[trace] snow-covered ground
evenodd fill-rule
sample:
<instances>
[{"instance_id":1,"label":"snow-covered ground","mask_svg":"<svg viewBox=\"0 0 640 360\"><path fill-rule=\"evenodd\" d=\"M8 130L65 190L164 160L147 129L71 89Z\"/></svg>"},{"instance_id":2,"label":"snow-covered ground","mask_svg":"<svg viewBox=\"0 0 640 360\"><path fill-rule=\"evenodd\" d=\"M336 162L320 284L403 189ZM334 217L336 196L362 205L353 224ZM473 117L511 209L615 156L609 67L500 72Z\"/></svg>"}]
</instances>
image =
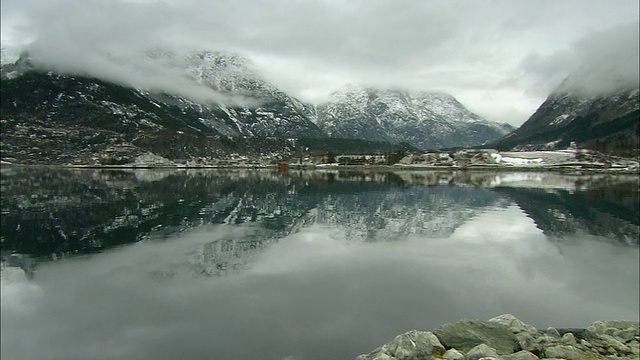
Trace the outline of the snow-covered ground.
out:
<instances>
[{"instance_id":1,"label":"snow-covered ground","mask_svg":"<svg viewBox=\"0 0 640 360\"><path fill-rule=\"evenodd\" d=\"M512 152L492 153L491 155L496 159L496 163L501 164L511 164L515 166L528 165L552 165L575 162L576 160L577 150L560 150L558 151L532 151Z\"/></svg>"},{"instance_id":2,"label":"snow-covered ground","mask_svg":"<svg viewBox=\"0 0 640 360\"><path fill-rule=\"evenodd\" d=\"M511 168L541 168L596 169L606 169L614 171L639 171L638 159L620 158L593 151L581 149L573 149L550 151L525 151L517 152L513 151L505 152L489 149L479 149L477 150L461 150L453 152L435 152L409 155L402 159L397 165L411 167L443 167L466 168L472 167Z\"/></svg>"}]
</instances>

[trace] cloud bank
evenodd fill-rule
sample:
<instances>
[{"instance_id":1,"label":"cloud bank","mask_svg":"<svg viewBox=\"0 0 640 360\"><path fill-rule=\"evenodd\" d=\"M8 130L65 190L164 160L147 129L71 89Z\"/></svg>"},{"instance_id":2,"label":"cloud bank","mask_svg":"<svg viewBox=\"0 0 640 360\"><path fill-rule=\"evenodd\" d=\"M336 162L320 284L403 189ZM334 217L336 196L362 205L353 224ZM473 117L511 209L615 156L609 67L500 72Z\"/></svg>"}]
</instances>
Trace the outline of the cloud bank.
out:
<instances>
[{"instance_id":1,"label":"cloud bank","mask_svg":"<svg viewBox=\"0 0 640 360\"><path fill-rule=\"evenodd\" d=\"M534 55L529 56L523 63L523 67L542 81L549 79L556 80L564 76L563 82L555 91L563 91L588 96L607 94L626 89L637 88L640 81L640 66L639 35L640 23L635 23L611 28L591 34L573 43L571 47L564 49L545 57ZM554 83L547 80L550 87Z\"/></svg>"},{"instance_id":2,"label":"cloud bank","mask_svg":"<svg viewBox=\"0 0 640 360\"><path fill-rule=\"evenodd\" d=\"M121 72L111 58L127 57L147 47L163 47L180 52L206 49L238 52L251 58L260 72L279 87L304 101L318 103L326 100L330 92L349 84L449 92L472 110L490 119L519 125L533 112L550 92L572 73L578 74L572 88L585 88L590 92L610 89L618 78L637 82L638 26L638 2L631 0L550 1L520 2L497 0L480 2L456 0L417 1L407 0L325 0L312 2L296 0L223 0L212 2L196 0L120 0L108 1L86 0L2 0L2 46L24 45L54 67L106 76L111 80L141 84L137 87L177 87L180 92L212 99L221 96L183 83L172 74L163 79L145 63Z\"/></svg>"}]
</instances>

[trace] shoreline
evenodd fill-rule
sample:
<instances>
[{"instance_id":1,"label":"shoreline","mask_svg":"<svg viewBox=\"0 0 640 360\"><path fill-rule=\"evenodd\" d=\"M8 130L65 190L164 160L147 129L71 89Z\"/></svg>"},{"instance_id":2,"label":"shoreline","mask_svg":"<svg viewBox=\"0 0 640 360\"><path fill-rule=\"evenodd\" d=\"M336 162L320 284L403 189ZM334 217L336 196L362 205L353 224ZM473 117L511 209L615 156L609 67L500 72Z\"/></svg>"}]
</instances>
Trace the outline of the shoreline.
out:
<instances>
[{"instance_id":1,"label":"shoreline","mask_svg":"<svg viewBox=\"0 0 640 360\"><path fill-rule=\"evenodd\" d=\"M504 314L485 321L465 319L441 325L432 331L424 331L412 330L397 336L391 341L366 354L358 355L355 360L424 360L437 359L460 360L524 360L557 359L575 360L584 359L637 359L640 355L640 321L597 321L587 328L556 328L550 327L544 330L540 330L523 322L510 314Z\"/></svg>"},{"instance_id":2,"label":"shoreline","mask_svg":"<svg viewBox=\"0 0 640 360\"><path fill-rule=\"evenodd\" d=\"M75 165L53 164L21 164L2 162L0 167L42 168L83 169L130 170L189 170L193 169L210 170L278 170L284 172L291 170L300 171L356 171L379 172L413 171L436 172L551 172L580 175L585 174L611 174L640 175L640 170L616 167L606 168L590 166L584 166L580 164L533 166L512 166L490 165L452 166L404 165L297 165L290 165L285 169L280 168L276 165L259 166L255 165L146 165Z\"/></svg>"},{"instance_id":3,"label":"shoreline","mask_svg":"<svg viewBox=\"0 0 640 360\"><path fill-rule=\"evenodd\" d=\"M372 172L419 171L456 171L487 172L510 171L551 172L585 174L599 173L636 174L640 173L640 157L622 157L586 149L571 148L562 150L515 151L500 151L493 149L466 149L454 151L429 151L403 154L401 159L379 154L362 154L340 155L332 159L327 156L307 155L286 158L266 157L251 157L231 154L229 159L202 158L198 159L170 159L150 153L132 158L120 159L119 163L103 163L94 159L77 158L68 162L42 159L38 162L29 160L6 157L0 160L1 166L28 166L100 169L219 169L223 170L238 169L269 169L285 172L292 170L363 171Z\"/></svg>"}]
</instances>

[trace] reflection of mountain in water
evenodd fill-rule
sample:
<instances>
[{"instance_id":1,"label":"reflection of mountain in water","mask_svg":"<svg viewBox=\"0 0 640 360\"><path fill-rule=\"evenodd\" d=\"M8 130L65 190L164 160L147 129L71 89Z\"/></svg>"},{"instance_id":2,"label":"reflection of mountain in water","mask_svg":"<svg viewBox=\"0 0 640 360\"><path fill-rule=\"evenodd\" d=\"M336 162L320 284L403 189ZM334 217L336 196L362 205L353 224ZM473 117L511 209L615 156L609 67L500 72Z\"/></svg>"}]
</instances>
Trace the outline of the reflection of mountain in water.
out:
<instances>
[{"instance_id":1,"label":"reflection of mountain in water","mask_svg":"<svg viewBox=\"0 0 640 360\"><path fill-rule=\"evenodd\" d=\"M455 229L467 221L484 208L504 202L491 191L466 187L454 187L444 186L430 187L414 185L388 191L372 191L351 193L338 196L328 194L318 206L318 222L326 225L345 233L347 239L358 241L387 241L414 235L433 238L450 236Z\"/></svg>"},{"instance_id":2,"label":"reflection of mountain in water","mask_svg":"<svg viewBox=\"0 0 640 360\"><path fill-rule=\"evenodd\" d=\"M207 223L221 224L225 223L236 224L251 222L260 223L266 231L282 237L294 225L292 219L300 219L317 204L295 195L296 184L290 179L270 174L247 173L242 176L228 176L213 172L188 174L176 172L152 182L138 180L135 173L120 171L29 169L12 169L2 173L2 251L12 251L38 256L62 253L86 253L147 238L158 238Z\"/></svg>"},{"instance_id":3,"label":"reflection of mountain in water","mask_svg":"<svg viewBox=\"0 0 640 360\"><path fill-rule=\"evenodd\" d=\"M270 171L237 172L224 174L213 171L191 172L39 169L12 168L3 170L2 183L2 253L20 253L42 258L79 253L88 253L145 239L157 239L195 227L208 224L255 224L258 228L255 232L240 239L219 240L200 249L199 257L203 263L217 263L212 267L207 265L202 272L214 272L237 268L245 261L245 255L261 250L266 244L283 237L310 223L319 223L346 230L350 239L358 241L393 240L406 235L447 236L483 207L494 204L500 199L493 192L461 187L429 187L418 185L406 185L403 179L391 173L366 174L336 173L293 173L283 176Z\"/></svg>"},{"instance_id":4,"label":"reflection of mountain in water","mask_svg":"<svg viewBox=\"0 0 640 360\"><path fill-rule=\"evenodd\" d=\"M527 214L545 234L556 238L566 235L579 233L601 236L605 238L616 239L620 242L638 246L640 233L639 221L640 217L637 182L611 182L603 181L582 191L556 190L528 188L500 187L495 190L514 200Z\"/></svg>"},{"instance_id":5,"label":"reflection of mountain in water","mask_svg":"<svg viewBox=\"0 0 640 360\"><path fill-rule=\"evenodd\" d=\"M225 224L253 229L239 237L213 240L199 248L192 264L196 273L215 274L243 268L251 256L304 226L316 223L326 226L350 241L391 241L413 235L425 238L450 236L458 227L488 207L508 205L509 201L500 194L516 201L547 234L574 233L582 229L589 233L616 237L637 244L638 226L638 194L624 182L597 187L592 184L575 193L563 190L541 190L532 185L529 177L526 188L504 186L504 179L496 181L499 176L485 173L475 176L462 172L377 173L329 172L291 172L285 175L270 171L238 171L225 173L211 170L204 171L146 170L140 171L102 170L36 169L12 167L2 170L2 205L1 234L3 258L8 259L10 254L24 254L41 259L100 251L110 247L142 240L155 240L208 224ZM634 199L624 200L628 193L636 194ZM504 187L491 188L502 181Z\"/></svg>"}]
</instances>

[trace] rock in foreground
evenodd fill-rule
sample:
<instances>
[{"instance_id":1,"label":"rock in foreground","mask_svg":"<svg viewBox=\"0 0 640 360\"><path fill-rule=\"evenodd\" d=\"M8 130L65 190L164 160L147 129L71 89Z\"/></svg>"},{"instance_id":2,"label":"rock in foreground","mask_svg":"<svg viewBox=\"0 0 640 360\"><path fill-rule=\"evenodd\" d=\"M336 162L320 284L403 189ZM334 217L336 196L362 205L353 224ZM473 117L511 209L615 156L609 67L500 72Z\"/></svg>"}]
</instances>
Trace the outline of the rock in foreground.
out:
<instances>
[{"instance_id":1,"label":"rock in foreground","mask_svg":"<svg viewBox=\"0 0 640 360\"><path fill-rule=\"evenodd\" d=\"M638 359L640 355L640 323L636 321L597 321L586 329L561 329L549 328L543 331L526 324L510 314L505 314L486 321L465 319L457 322L441 325L432 332L415 330L399 335L390 342L367 354L359 355L355 360L426 360L435 359L466 360L489 359L506 360L553 359L577 360L582 359Z\"/></svg>"}]
</instances>

